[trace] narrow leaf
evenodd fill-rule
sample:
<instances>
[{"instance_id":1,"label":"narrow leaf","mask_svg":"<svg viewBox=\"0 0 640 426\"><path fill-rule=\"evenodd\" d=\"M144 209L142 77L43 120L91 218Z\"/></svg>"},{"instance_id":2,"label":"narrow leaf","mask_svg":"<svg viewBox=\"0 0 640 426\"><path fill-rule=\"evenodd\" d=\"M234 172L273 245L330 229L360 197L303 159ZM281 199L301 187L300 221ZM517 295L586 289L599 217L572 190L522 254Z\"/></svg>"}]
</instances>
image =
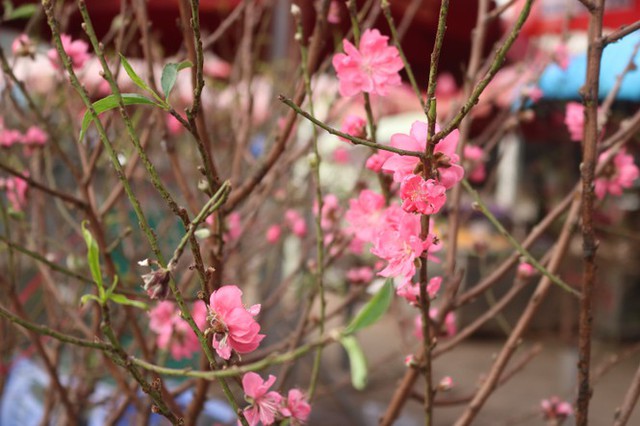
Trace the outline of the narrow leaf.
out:
<instances>
[{"instance_id":1,"label":"narrow leaf","mask_svg":"<svg viewBox=\"0 0 640 426\"><path fill-rule=\"evenodd\" d=\"M189 61L185 61L178 63L170 63L166 64L163 70L161 78L161 83L162 89L166 99L168 99L169 95L175 84L177 80L177 76L179 71L186 68L193 66L193 64Z\"/></svg>"},{"instance_id":2,"label":"narrow leaf","mask_svg":"<svg viewBox=\"0 0 640 426\"><path fill-rule=\"evenodd\" d=\"M346 328L344 334L351 334L374 323L383 316L389 307L393 296L393 280L389 277L380 289L360 311Z\"/></svg>"},{"instance_id":3,"label":"narrow leaf","mask_svg":"<svg viewBox=\"0 0 640 426\"><path fill-rule=\"evenodd\" d=\"M124 68L127 74L136 85L143 90L151 92L151 88L142 79L135 71L128 61L124 55L120 54L121 61Z\"/></svg>"},{"instance_id":4,"label":"narrow leaf","mask_svg":"<svg viewBox=\"0 0 640 426\"><path fill-rule=\"evenodd\" d=\"M96 242L93 237L90 231L86 228L87 222L83 220L82 225L82 233L88 250L87 257L88 263L90 268L91 274L100 291L101 297L104 292L103 281L100 269L99 258L99 249Z\"/></svg>"},{"instance_id":5,"label":"narrow leaf","mask_svg":"<svg viewBox=\"0 0 640 426\"><path fill-rule=\"evenodd\" d=\"M8 20L23 19L29 18L37 11L38 5L34 4L25 4L14 9L9 13L5 20L10 21Z\"/></svg>"},{"instance_id":6,"label":"narrow leaf","mask_svg":"<svg viewBox=\"0 0 640 426\"><path fill-rule=\"evenodd\" d=\"M117 286L118 282L118 275L115 275L115 276L111 285L107 291L106 293L106 297L109 298L110 298L114 291Z\"/></svg>"},{"instance_id":7,"label":"narrow leaf","mask_svg":"<svg viewBox=\"0 0 640 426\"><path fill-rule=\"evenodd\" d=\"M164 109L164 106L144 96L133 93L121 93L124 105L150 105L157 106ZM93 106L97 114L116 108L119 106L116 96L112 94L93 103ZM91 113L88 109L83 116L81 131L79 136L79 140L82 141L90 124L93 120Z\"/></svg>"},{"instance_id":8,"label":"narrow leaf","mask_svg":"<svg viewBox=\"0 0 640 426\"><path fill-rule=\"evenodd\" d=\"M81 297L80 302L81 305L85 305L89 300L93 300L99 304L101 304L101 300L96 296L92 294L86 294Z\"/></svg>"},{"instance_id":9,"label":"narrow leaf","mask_svg":"<svg viewBox=\"0 0 640 426\"><path fill-rule=\"evenodd\" d=\"M122 294L112 294L111 294L108 299L118 304L132 306L144 310L148 310L148 305L142 302L134 300L128 298Z\"/></svg>"},{"instance_id":10,"label":"narrow leaf","mask_svg":"<svg viewBox=\"0 0 640 426\"><path fill-rule=\"evenodd\" d=\"M366 358L361 348L356 339L352 336L344 336L340 341L347 353L349 358L350 364L351 381L354 388L358 390L363 390L366 386L368 380L367 363Z\"/></svg>"}]
</instances>

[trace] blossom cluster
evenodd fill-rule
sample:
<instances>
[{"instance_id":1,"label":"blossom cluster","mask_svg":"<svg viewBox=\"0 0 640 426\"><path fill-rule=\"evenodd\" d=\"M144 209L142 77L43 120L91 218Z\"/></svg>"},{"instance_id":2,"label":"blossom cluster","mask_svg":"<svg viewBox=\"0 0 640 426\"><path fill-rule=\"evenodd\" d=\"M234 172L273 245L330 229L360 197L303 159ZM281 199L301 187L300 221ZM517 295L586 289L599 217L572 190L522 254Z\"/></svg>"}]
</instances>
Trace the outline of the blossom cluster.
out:
<instances>
[{"instance_id":1,"label":"blossom cluster","mask_svg":"<svg viewBox=\"0 0 640 426\"><path fill-rule=\"evenodd\" d=\"M219 356L226 360L231 359L232 351L238 354L246 354L255 350L265 336L260 333L260 325L253 319L260 312L260 305L254 305L248 308L243 305L241 300L242 292L237 286L229 285L222 287L211 294L210 301L206 307L202 302L195 305L192 312L192 316L198 328L206 334L213 334L213 347ZM183 319L174 303L162 300L150 313L150 327L157 335L157 344L159 348L170 350L172 356L176 359L189 357L199 350L200 345L197 337L187 322Z\"/></svg>"},{"instance_id":2,"label":"blossom cluster","mask_svg":"<svg viewBox=\"0 0 640 426\"><path fill-rule=\"evenodd\" d=\"M242 411L250 426L254 426L261 422L265 426L273 424L278 420L287 420L292 425L299 425L305 423L309 416L311 408L303 392L296 388L289 390L286 397L275 391L269 391L269 389L275 382L276 378L271 374L265 382L257 373L250 372L243 375L242 382L245 398L250 405Z\"/></svg>"},{"instance_id":3,"label":"blossom cluster","mask_svg":"<svg viewBox=\"0 0 640 426\"><path fill-rule=\"evenodd\" d=\"M0 116L0 148L9 148L15 145L19 145L23 146L28 154L35 148L44 146L48 140L47 133L37 126L31 126L23 133L16 129L10 129L5 126L3 118Z\"/></svg>"}]
</instances>

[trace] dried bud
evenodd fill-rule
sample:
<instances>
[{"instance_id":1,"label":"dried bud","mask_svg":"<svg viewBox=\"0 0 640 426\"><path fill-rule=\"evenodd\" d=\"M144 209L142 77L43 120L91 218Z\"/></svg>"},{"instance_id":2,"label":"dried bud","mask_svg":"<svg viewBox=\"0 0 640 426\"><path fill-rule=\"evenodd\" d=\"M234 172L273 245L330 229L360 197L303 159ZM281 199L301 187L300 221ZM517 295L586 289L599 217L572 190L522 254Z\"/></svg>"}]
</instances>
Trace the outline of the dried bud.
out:
<instances>
[{"instance_id":1,"label":"dried bud","mask_svg":"<svg viewBox=\"0 0 640 426\"><path fill-rule=\"evenodd\" d=\"M162 268L141 276L144 282L144 289L151 299L157 299L164 300L168 296L169 290L168 284L170 279L170 274L168 270Z\"/></svg>"}]
</instances>

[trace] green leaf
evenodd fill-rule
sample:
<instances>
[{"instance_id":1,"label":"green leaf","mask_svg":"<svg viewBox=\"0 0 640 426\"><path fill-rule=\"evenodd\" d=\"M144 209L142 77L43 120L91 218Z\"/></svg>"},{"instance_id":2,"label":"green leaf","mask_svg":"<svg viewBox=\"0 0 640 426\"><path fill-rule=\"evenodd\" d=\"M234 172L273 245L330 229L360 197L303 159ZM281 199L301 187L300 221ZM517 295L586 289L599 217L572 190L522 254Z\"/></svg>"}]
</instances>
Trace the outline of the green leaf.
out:
<instances>
[{"instance_id":1,"label":"green leaf","mask_svg":"<svg viewBox=\"0 0 640 426\"><path fill-rule=\"evenodd\" d=\"M169 95L175 84L177 79L178 72L183 69L194 66L190 61L184 61L179 63L170 63L166 64L163 70L161 78L161 83L162 89L166 99L168 99Z\"/></svg>"},{"instance_id":2,"label":"green leaf","mask_svg":"<svg viewBox=\"0 0 640 426\"><path fill-rule=\"evenodd\" d=\"M128 298L122 294L112 294L111 294L108 299L118 304L131 306L139 308L139 309L148 310L148 305L142 302L134 300Z\"/></svg>"},{"instance_id":3,"label":"green leaf","mask_svg":"<svg viewBox=\"0 0 640 426\"><path fill-rule=\"evenodd\" d=\"M164 106L144 96L133 93L121 93L124 105L149 105L158 106L164 110ZM117 108L119 104L116 96L112 94L93 103L93 107L97 114L113 109ZM88 109L83 116L81 131L79 136L79 140L82 141L90 124L93 120L91 113Z\"/></svg>"},{"instance_id":4,"label":"green leaf","mask_svg":"<svg viewBox=\"0 0 640 426\"><path fill-rule=\"evenodd\" d=\"M125 56L120 53L121 61L126 73L137 86L142 89L146 91L152 92L152 89L142 79L135 71L128 61Z\"/></svg>"},{"instance_id":5,"label":"green leaf","mask_svg":"<svg viewBox=\"0 0 640 426\"><path fill-rule=\"evenodd\" d=\"M117 286L118 282L118 275L115 275L115 276L111 285L107 291L106 293L106 297L109 298L110 298L114 291Z\"/></svg>"},{"instance_id":6,"label":"green leaf","mask_svg":"<svg viewBox=\"0 0 640 426\"><path fill-rule=\"evenodd\" d=\"M6 21L18 19L24 19L29 18L37 12L38 8L38 4L25 4L14 9L5 16Z\"/></svg>"},{"instance_id":7,"label":"green leaf","mask_svg":"<svg viewBox=\"0 0 640 426\"><path fill-rule=\"evenodd\" d=\"M87 303L87 301L92 300L93 300L99 304L101 305L102 303L100 299L96 296L92 294L86 294L82 296L80 300L80 304L83 305Z\"/></svg>"},{"instance_id":8,"label":"green leaf","mask_svg":"<svg viewBox=\"0 0 640 426\"><path fill-rule=\"evenodd\" d=\"M100 291L101 298L104 298L104 288L103 281L100 269L99 258L99 249L96 242L91 233L86 227L88 221L82 221L82 233L88 250L87 257L88 262L92 276Z\"/></svg>"},{"instance_id":9,"label":"green leaf","mask_svg":"<svg viewBox=\"0 0 640 426\"><path fill-rule=\"evenodd\" d=\"M352 334L363 328L373 324L382 317L389 307L393 296L393 280L388 278L380 290L369 301L360 311L346 328L344 332L346 334Z\"/></svg>"},{"instance_id":10,"label":"green leaf","mask_svg":"<svg viewBox=\"0 0 640 426\"><path fill-rule=\"evenodd\" d=\"M345 336L340 339L340 341L349 356L351 379L353 387L358 390L363 390L366 386L368 380L367 363L366 358L361 348L356 339L352 336Z\"/></svg>"}]
</instances>

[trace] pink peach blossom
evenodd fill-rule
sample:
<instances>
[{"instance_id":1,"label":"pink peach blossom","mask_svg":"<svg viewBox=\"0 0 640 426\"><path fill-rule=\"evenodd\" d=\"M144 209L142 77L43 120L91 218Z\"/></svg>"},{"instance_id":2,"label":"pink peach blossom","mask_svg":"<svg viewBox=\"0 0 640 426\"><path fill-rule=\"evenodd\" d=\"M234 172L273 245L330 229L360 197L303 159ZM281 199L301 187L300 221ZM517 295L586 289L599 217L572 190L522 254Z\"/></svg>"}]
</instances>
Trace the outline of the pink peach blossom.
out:
<instances>
[{"instance_id":1,"label":"pink peach blossom","mask_svg":"<svg viewBox=\"0 0 640 426\"><path fill-rule=\"evenodd\" d=\"M362 138L366 137L366 120L356 115L348 115L343 122L340 131L354 137ZM350 140L342 137L338 138L343 141L348 143L352 143Z\"/></svg>"},{"instance_id":2,"label":"pink peach blossom","mask_svg":"<svg viewBox=\"0 0 640 426\"><path fill-rule=\"evenodd\" d=\"M582 104L575 102L570 102L566 104L565 117L564 121L567 127L572 141L580 141L583 139L584 125L584 108Z\"/></svg>"},{"instance_id":3,"label":"pink peach blossom","mask_svg":"<svg viewBox=\"0 0 640 426\"><path fill-rule=\"evenodd\" d=\"M548 399L543 399L540 404L540 407L545 420L558 420L562 421L573 414L573 409L570 403L563 401L556 396L553 396Z\"/></svg>"},{"instance_id":4,"label":"pink peach blossom","mask_svg":"<svg viewBox=\"0 0 640 426\"><path fill-rule=\"evenodd\" d=\"M295 235L301 238L305 237L307 232L307 227L306 222L298 212L292 209L288 209L285 213L285 219L287 224Z\"/></svg>"},{"instance_id":5,"label":"pink peach blossom","mask_svg":"<svg viewBox=\"0 0 640 426\"><path fill-rule=\"evenodd\" d=\"M350 164L351 160L351 156L349 150L343 147L337 147L333 152L332 156L332 160L337 164L341 164L345 165Z\"/></svg>"},{"instance_id":6,"label":"pink peach blossom","mask_svg":"<svg viewBox=\"0 0 640 426\"><path fill-rule=\"evenodd\" d=\"M35 45L28 36L28 35L23 33L14 39L11 47L13 55L17 57L29 57L33 58L36 52Z\"/></svg>"},{"instance_id":7,"label":"pink peach blossom","mask_svg":"<svg viewBox=\"0 0 640 426\"><path fill-rule=\"evenodd\" d=\"M281 227L278 225L271 225L267 230L266 235L266 239L269 243L274 244L278 242L280 238L281 234Z\"/></svg>"},{"instance_id":8,"label":"pink peach blossom","mask_svg":"<svg viewBox=\"0 0 640 426\"><path fill-rule=\"evenodd\" d=\"M369 29L364 31L361 37L358 49L347 40L343 40L343 46L346 53L339 53L334 55L332 63L336 70L339 82L339 91L342 97L352 96L362 92L373 93L383 96L387 95L387 88L393 86L399 86L401 82L399 71L404 67L397 48L388 45L388 37L382 36L377 29Z\"/></svg>"},{"instance_id":9,"label":"pink peach blossom","mask_svg":"<svg viewBox=\"0 0 640 426\"><path fill-rule=\"evenodd\" d=\"M210 310L208 318L209 331L214 333L213 347L221 358L229 360L232 349L239 354L249 353L255 350L265 336L259 333L260 325L252 318L260 312L260 305L254 305L248 309L244 307L241 300L242 292L237 286L229 285L220 288L212 293L210 299Z\"/></svg>"},{"instance_id":10,"label":"pink peach blossom","mask_svg":"<svg viewBox=\"0 0 640 426\"><path fill-rule=\"evenodd\" d=\"M48 139L48 135L43 130L36 126L32 126L27 129L27 131L21 138L21 143L28 148L27 154L31 154L31 149L37 147L41 147L45 145Z\"/></svg>"},{"instance_id":11,"label":"pink peach blossom","mask_svg":"<svg viewBox=\"0 0 640 426\"><path fill-rule=\"evenodd\" d=\"M478 146L470 145L466 145L464 148L464 159L469 161L471 163L469 176L469 180L475 183L479 183L485 180L486 176L486 171L484 161L484 152L482 148Z\"/></svg>"},{"instance_id":12,"label":"pink peach blossom","mask_svg":"<svg viewBox=\"0 0 640 426\"><path fill-rule=\"evenodd\" d=\"M517 272L517 276L522 279L527 279L533 276L536 270L535 269L531 264L524 262L523 262L518 265Z\"/></svg>"},{"instance_id":13,"label":"pink peach blossom","mask_svg":"<svg viewBox=\"0 0 640 426\"><path fill-rule=\"evenodd\" d=\"M384 196L373 191L366 189L361 191L357 199L353 199L349 200L349 208L345 215L346 220L348 223L347 231L360 240L366 242L372 242L378 230L379 225L385 205L385 201Z\"/></svg>"},{"instance_id":14,"label":"pink peach blossom","mask_svg":"<svg viewBox=\"0 0 640 426\"><path fill-rule=\"evenodd\" d=\"M341 22L340 3L336 0L332 0L329 6L328 14L327 17L327 21L332 24L338 24Z\"/></svg>"},{"instance_id":15,"label":"pink peach blossom","mask_svg":"<svg viewBox=\"0 0 640 426\"><path fill-rule=\"evenodd\" d=\"M424 240L420 238L420 234L415 231L415 221L409 217L418 217L413 215L401 216L399 225L396 230L391 227L383 230L376 236L371 252L377 256L387 261L387 266L377 274L384 277L404 277L405 281L409 281L415 273L416 266L415 261L421 256L424 251L428 250L433 240L433 236L429 235Z\"/></svg>"},{"instance_id":16,"label":"pink peach blossom","mask_svg":"<svg viewBox=\"0 0 640 426\"><path fill-rule=\"evenodd\" d=\"M279 411L279 406L283 396L274 391L268 391L270 387L274 384L276 379L274 375L270 375L265 382L257 373L249 372L242 377L242 384L246 399L251 405L242 411L250 426L256 426L260 421L265 426L273 424Z\"/></svg>"},{"instance_id":17,"label":"pink peach blossom","mask_svg":"<svg viewBox=\"0 0 640 426\"><path fill-rule=\"evenodd\" d=\"M399 297L406 299L409 303L414 304L418 303L420 295L420 288L418 283L413 283L409 282L403 284L397 288L396 293ZM442 277L437 276L429 280L426 288L428 297L431 299L435 298L440 288L442 280Z\"/></svg>"},{"instance_id":18,"label":"pink peach blossom","mask_svg":"<svg viewBox=\"0 0 640 426\"><path fill-rule=\"evenodd\" d=\"M459 137L457 129L435 145L434 151L434 155L438 160L437 168L438 176L438 181L448 190L463 178L464 174L464 169L458 164L460 160L456 152ZM424 151L426 147L427 134L428 130L427 123L419 121L415 121L411 127L410 134L394 134L391 138L391 145L395 147L413 151ZM389 173L393 173L394 182L402 182L405 177L413 174L415 169L419 162L417 157L403 156L394 153L390 157L383 165L382 170Z\"/></svg>"},{"instance_id":19,"label":"pink peach blossom","mask_svg":"<svg viewBox=\"0 0 640 426\"><path fill-rule=\"evenodd\" d=\"M289 418L292 426L297 426L305 423L310 415L311 407L307 401L305 395L298 389L294 388L294 389L289 390L286 400L283 401L285 405L280 410L281 414L287 418Z\"/></svg>"},{"instance_id":20,"label":"pink peach blossom","mask_svg":"<svg viewBox=\"0 0 640 426\"><path fill-rule=\"evenodd\" d=\"M448 337L454 336L457 332L456 316L454 311L447 314L444 320L444 323L446 335ZM423 339L422 326L422 318L421 313L415 317L414 322L414 336L419 339ZM438 308L433 307L429 311L429 317L434 320L438 314Z\"/></svg>"},{"instance_id":21,"label":"pink peach blossom","mask_svg":"<svg viewBox=\"0 0 640 426\"><path fill-rule=\"evenodd\" d=\"M6 193L6 196L13 210L17 212L22 211L26 206L26 194L28 187L27 181L17 176L3 179L0 179L0 189L4 189ZM23 174L27 177L29 176L28 171Z\"/></svg>"},{"instance_id":22,"label":"pink peach blossom","mask_svg":"<svg viewBox=\"0 0 640 426\"><path fill-rule=\"evenodd\" d=\"M190 357L200 349L200 345L196 335L186 321L180 317L178 308L173 302L165 301L158 303L149 313L150 319L149 328L158 335L156 342L160 349L169 350L173 358L177 360ZM199 302L193 308L192 315L196 324L202 330L206 321L206 308L203 303Z\"/></svg>"},{"instance_id":23,"label":"pink peach blossom","mask_svg":"<svg viewBox=\"0 0 640 426\"><path fill-rule=\"evenodd\" d=\"M62 44L64 50L69 57L74 70L78 70L81 69L90 57L88 52L89 46L84 40L72 40L70 35L65 34L61 34L60 37ZM52 66L56 69L61 69L61 61L56 48L51 48L47 54Z\"/></svg>"},{"instance_id":24,"label":"pink peach blossom","mask_svg":"<svg viewBox=\"0 0 640 426\"><path fill-rule=\"evenodd\" d=\"M366 162L365 167L374 172L378 173L381 171L384 164L393 154L392 152L382 150L378 150L378 151L369 157Z\"/></svg>"},{"instance_id":25,"label":"pink peach blossom","mask_svg":"<svg viewBox=\"0 0 640 426\"><path fill-rule=\"evenodd\" d=\"M452 74L448 72L445 72L438 75L437 79L436 92L436 97L440 98L443 97L450 97L456 94L458 90L457 84Z\"/></svg>"},{"instance_id":26,"label":"pink peach blossom","mask_svg":"<svg viewBox=\"0 0 640 426\"><path fill-rule=\"evenodd\" d=\"M594 185L595 185L594 191L598 199L603 199L607 193L617 196L621 195L624 188L628 188L632 187L634 182L640 175L638 167L635 165L633 156L627 153L623 147L615 156L610 164L605 169L603 175L595 179ZM601 163L609 156L609 152L604 152L599 157L598 162Z\"/></svg>"},{"instance_id":27,"label":"pink peach blossom","mask_svg":"<svg viewBox=\"0 0 640 426\"><path fill-rule=\"evenodd\" d=\"M429 215L438 213L446 201L446 188L433 179L424 180L421 176L415 175L411 175L404 178L401 184L400 196L403 202L401 207L406 211L412 213L419 213Z\"/></svg>"},{"instance_id":28,"label":"pink peach blossom","mask_svg":"<svg viewBox=\"0 0 640 426\"><path fill-rule=\"evenodd\" d=\"M365 267L353 268L349 269L346 274L346 277L348 281L354 284L365 284L370 283L373 279L374 275L373 271L370 267L364 266Z\"/></svg>"}]
</instances>

